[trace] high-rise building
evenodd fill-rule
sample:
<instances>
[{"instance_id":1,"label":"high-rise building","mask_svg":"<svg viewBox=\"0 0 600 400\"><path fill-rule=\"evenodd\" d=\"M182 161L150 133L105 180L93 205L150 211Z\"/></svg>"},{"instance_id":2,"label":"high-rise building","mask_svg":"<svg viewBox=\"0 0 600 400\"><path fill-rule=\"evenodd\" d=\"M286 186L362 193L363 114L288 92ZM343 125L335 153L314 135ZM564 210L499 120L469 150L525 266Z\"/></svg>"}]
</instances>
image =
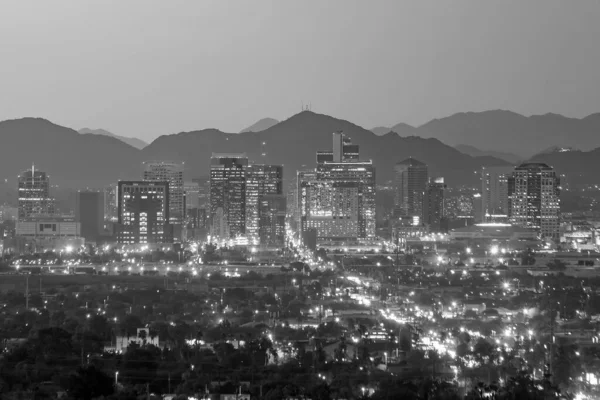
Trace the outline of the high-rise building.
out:
<instances>
[{"instance_id":1,"label":"high-rise building","mask_svg":"<svg viewBox=\"0 0 600 400\"><path fill-rule=\"evenodd\" d=\"M204 208L208 209L210 204L210 177L206 176L192 179L192 182L198 184L198 190L199 208Z\"/></svg>"},{"instance_id":2,"label":"high-rise building","mask_svg":"<svg viewBox=\"0 0 600 400\"><path fill-rule=\"evenodd\" d=\"M250 243L255 245L259 243L260 239L259 231L261 219L260 212L260 202L262 197L266 195L281 195L283 192L283 167L279 165L261 165L256 164L248 166L246 174L246 235Z\"/></svg>"},{"instance_id":3,"label":"high-rise building","mask_svg":"<svg viewBox=\"0 0 600 400\"><path fill-rule=\"evenodd\" d=\"M184 164L180 162L153 161L143 163L144 170L143 175L143 179L147 181L157 181L161 182L165 181L169 182L169 222L174 225L182 225L185 218L185 206L184 183L183 177L184 169Z\"/></svg>"},{"instance_id":4,"label":"high-rise building","mask_svg":"<svg viewBox=\"0 0 600 400\"><path fill-rule=\"evenodd\" d=\"M81 234L87 242L96 242L103 231L104 213L104 193L96 191L78 191L76 201L76 221L80 223Z\"/></svg>"},{"instance_id":5,"label":"high-rise building","mask_svg":"<svg viewBox=\"0 0 600 400\"><path fill-rule=\"evenodd\" d=\"M513 224L526 227L538 228L542 237L558 240L559 236L560 192L560 180L558 175L552 167L542 163L524 163L514 169L512 176L508 180L508 190L510 213L509 217Z\"/></svg>"},{"instance_id":6,"label":"high-rise building","mask_svg":"<svg viewBox=\"0 0 600 400\"><path fill-rule=\"evenodd\" d=\"M444 217L444 202L446 185L445 185L443 177L439 177L432 179L430 177L424 193L423 212L423 223L428 226L431 231L438 232L443 230L442 224Z\"/></svg>"},{"instance_id":7,"label":"high-rise building","mask_svg":"<svg viewBox=\"0 0 600 400\"><path fill-rule=\"evenodd\" d=\"M118 219L118 184L111 184L104 189L104 219L107 221L116 222Z\"/></svg>"},{"instance_id":8,"label":"high-rise building","mask_svg":"<svg viewBox=\"0 0 600 400\"><path fill-rule=\"evenodd\" d=\"M493 222L506 219L509 213L508 184L509 179L515 167L507 166L482 167L482 182L481 205L481 215L475 215L476 220L482 222Z\"/></svg>"},{"instance_id":9,"label":"high-rise building","mask_svg":"<svg viewBox=\"0 0 600 400\"><path fill-rule=\"evenodd\" d=\"M260 217L259 228L259 239L261 246L273 248L282 248L285 244L285 229L286 207L286 196L282 194L267 194L260 197L259 204L259 213Z\"/></svg>"},{"instance_id":10,"label":"high-rise building","mask_svg":"<svg viewBox=\"0 0 600 400\"><path fill-rule=\"evenodd\" d=\"M221 154L213 153L211 160L210 175L210 217L213 221L212 225L213 229L212 236L222 240L242 236L246 234L246 172L248 165L248 157L244 154Z\"/></svg>"},{"instance_id":11,"label":"high-rise building","mask_svg":"<svg viewBox=\"0 0 600 400\"><path fill-rule=\"evenodd\" d=\"M193 181L184 183L185 201L186 210L192 209L196 209L200 208L200 197L199 199L200 191L200 187L198 183Z\"/></svg>"},{"instance_id":12,"label":"high-rise building","mask_svg":"<svg viewBox=\"0 0 600 400\"><path fill-rule=\"evenodd\" d=\"M397 163L394 168L395 174L395 184L394 213L395 217L413 217L423 218L423 198L428 180L428 169L426 164L411 157L403 161Z\"/></svg>"},{"instance_id":13,"label":"high-rise building","mask_svg":"<svg viewBox=\"0 0 600 400\"><path fill-rule=\"evenodd\" d=\"M298 187L299 225L302 232L315 228L319 240L340 240L370 238L375 237L375 168L371 161L358 161L359 150L357 145L353 145L349 139L340 132L335 132L333 136L333 147L331 160L327 157L321 156L329 152L319 152L317 156L319 161L315 171L298 171Z\"/></svg>"},{"instance_id":14,"label":"high-rise building","mask_svg":"<svg viewBox=\"0 0 600 400\"><path fill-rule=\"evenodd\" d=\"M25 219L35 215L51 215L55 213L54 206L54 200L50 196L50 178L47 173L36 169L33 165L31 169L23 172L18 177L18 216L19 220Z\"/></svg>"},{"instance_id":15,"label":"high-rise building","mask_svg":"<svg viewBox=\"0 0 600 400\"><path fill-rule=\"evenodd\" d=\"M169 181L119 181L118 186L118 242L122 244L148 244L169 243L173 241L169 216Z\"/></svg>"}]
</instances>

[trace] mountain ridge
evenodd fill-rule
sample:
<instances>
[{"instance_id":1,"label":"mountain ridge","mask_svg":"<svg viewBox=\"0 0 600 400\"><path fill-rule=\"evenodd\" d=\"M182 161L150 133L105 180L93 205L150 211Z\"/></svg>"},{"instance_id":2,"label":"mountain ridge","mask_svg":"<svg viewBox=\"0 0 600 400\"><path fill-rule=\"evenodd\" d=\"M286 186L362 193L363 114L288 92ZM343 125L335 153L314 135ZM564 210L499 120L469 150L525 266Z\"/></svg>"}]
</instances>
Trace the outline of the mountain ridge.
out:
<instances>
[{"instance_id":1,"label":"mountain ridge","mask_svg":"<svg viewBox=\"0 0 600 400\"><path fill-rule=\"evenodd\" d=\"M532 157L544 149L550 144L561 147L575 146L584 150L590 151L600 146L600 113L594 113L582 118L567 117L556 113L535 114L527 116L508 110L497 109L478 112L459 112L446 117L436 118L416 127L412 127L411 134L425 138L434 137L453 147L467 144L483 151L515 154L523 159ZM388 128L397 132L400 128Z\"/></svg>"},{"instance_id":2,"label":"mountain ridge","mask_svg":"<svg viewBox=\"0 0 600 400\"><path fill-rule=\"evenodd\" d=\"M98 129L82 128L77 131L81 134L90 134L103 135L116 138L129 145L138 149L142 149L148 145L148 143L140 139L133 137L126 137L114 134L106 130L102 129Z\"/></svg>"}]
</instances>

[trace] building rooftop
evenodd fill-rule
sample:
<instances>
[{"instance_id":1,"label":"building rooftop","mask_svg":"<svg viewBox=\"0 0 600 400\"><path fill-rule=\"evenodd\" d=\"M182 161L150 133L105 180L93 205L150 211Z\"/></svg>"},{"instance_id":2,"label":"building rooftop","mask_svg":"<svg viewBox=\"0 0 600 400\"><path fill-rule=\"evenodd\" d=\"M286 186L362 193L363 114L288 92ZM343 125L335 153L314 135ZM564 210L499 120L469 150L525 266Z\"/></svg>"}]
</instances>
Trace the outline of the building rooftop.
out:
<instances>
[{"instance_id":1,"label":"building rooftop","mask_svg":"<svg viewBox=\"0 0 600 400\"><path fill-rule=\"evenodd\" d=\"M406 159L395 164L397 165L416 166L426 166L426 164L420 161L415 159L415 158L410 157Z\"/></svg>"},{"instance_id":2,"label":"building rooftop","mask_svg":"<svg viewBox=\"0 0 600 400\"><path fill-rule=\"evenodd\" d=\"M522 170L525 169L530 170L534 170L538 169L545 170L553 170L553 168L544 163L524 163L515 168L518 170Z\"/></svg>"}]
</instances>

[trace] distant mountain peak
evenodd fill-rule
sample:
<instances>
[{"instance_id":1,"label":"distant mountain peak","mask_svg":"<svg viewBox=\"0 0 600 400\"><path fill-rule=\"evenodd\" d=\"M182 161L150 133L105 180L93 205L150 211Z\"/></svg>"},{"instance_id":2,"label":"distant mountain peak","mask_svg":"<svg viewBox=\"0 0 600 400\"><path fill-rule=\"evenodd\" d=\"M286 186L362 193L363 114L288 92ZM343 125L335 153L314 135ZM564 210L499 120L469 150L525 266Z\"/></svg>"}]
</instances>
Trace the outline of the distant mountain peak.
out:
<instances>
[{"instance_id":1,"label":"distant mountain peak","mask_svg":"<svg viewBox=\"0 0 600 400\"><path fill-rule=\"evenodd\" d=\"M91 134L107 136L115 138L127 144L140 150L147 146L148 144L140 139L120 136L103 129L97 129L83 128L78 131L81 134Z\"/></svg>"},{"instance_id":2,"label":"distant mountain peak","mask_svg":"<svg viewBox=\"0 0 600 400\"><path fill-rule=\"evenodd\" d=\"M263 118L258 121L252 125L240 131L240 133L253 132L260 132L270 128L278 123L279 123L279 121L275 119L271 118Z\"/></svg>"}]
</instances>

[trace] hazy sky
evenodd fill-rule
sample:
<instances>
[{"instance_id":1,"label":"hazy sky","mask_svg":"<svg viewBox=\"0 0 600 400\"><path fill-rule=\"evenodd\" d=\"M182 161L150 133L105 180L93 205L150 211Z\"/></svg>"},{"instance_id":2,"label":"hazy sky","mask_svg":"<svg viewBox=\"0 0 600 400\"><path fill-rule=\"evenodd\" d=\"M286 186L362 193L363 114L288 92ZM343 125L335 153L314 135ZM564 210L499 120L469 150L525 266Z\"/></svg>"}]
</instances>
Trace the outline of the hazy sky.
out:
<instances>
[{"instance_id":1,"label":"hazy sky","mask_svg":"<svg viewBox=\"0 0 600 400\"><path fill-rule=\"evenodd\" d=\"M301 102L311 102L313 111L347 119L367 128L403 122L418 124L457 112L503 108L526 114L554 112L578 118L600 110L600 1L519 0L511 1L300 0L205 1L103 0L43 1L3 0L0 15L0 120L35 115L72 128L104 128L118 134L150 140L162 134L213 127L236 132L263 117L284 119L300 111Z\"/></svg>"}]
</instances>

